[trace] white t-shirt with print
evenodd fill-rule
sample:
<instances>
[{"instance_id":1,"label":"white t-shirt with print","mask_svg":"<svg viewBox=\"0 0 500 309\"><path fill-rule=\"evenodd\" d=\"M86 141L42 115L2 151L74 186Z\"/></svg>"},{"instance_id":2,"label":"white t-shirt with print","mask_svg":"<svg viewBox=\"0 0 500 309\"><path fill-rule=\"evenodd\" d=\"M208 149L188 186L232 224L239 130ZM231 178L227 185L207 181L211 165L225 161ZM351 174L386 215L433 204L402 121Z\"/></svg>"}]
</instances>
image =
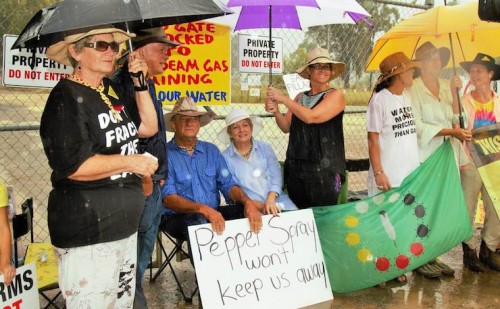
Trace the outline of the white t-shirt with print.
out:
<instances>
[{"instance_id":1,"label":"white t-shirt with print","mask_svg":"<svg viewBox=\"0 0 500 309\"><path fill-rule=\"evenodd\" d=\"M416 128L414 116L412 112L411 98L406 91L401 95L394 95L388 89L384 89L372 96L367 113L366 123L367 131L379 133L380 156L382 167L390 182L392 187L398 187L404 179L407 176L419 165L418 146ZM368 195L372 196L380 192L377 188L373 173L372 166L370 166L368 177Z\"/></svg>"}]
</instances>

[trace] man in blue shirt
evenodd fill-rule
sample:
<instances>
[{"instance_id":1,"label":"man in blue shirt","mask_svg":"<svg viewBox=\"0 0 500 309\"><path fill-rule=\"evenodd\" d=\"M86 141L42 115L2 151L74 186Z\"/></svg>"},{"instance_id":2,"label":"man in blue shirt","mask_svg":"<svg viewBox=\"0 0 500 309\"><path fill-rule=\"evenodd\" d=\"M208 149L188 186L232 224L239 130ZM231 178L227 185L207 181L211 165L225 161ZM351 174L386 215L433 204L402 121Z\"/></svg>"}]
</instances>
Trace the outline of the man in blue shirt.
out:
<instances>
[{"instance_id":1,"label":"man in blue shirt","mask_svg":"<svg viewBox=\"0 0 500 309\"><path fill-rule=\"evenodd\" d=\"M225 219L221 211L227 214L226 218L229 219L246 216L249 220L250 228L254 233L258 233L262 226L261 212L263 208L263 204L250 199L236 183L233 178L219 149L215 145L196 139L200 127L209 123L214 118L212 113L198 111L196 104L190 97L179 99L171 112L165 115L166 130L175 133L174 137L168 144L169 161L168 165L169 171L166 184L163 188L163 203L167 208L162 227L175 238L188 239L187 226L210 222L213 230L218 234L222 234L225 227ZM227 203L235 203L241 207L234 206L236 205L220 207L220 192L223 194Z\"/></svg>"},{"instance_id":2,"label":"man in blue shirt","mask_svg":"<svg viewBox=\"0 0 500 309\"><path fill-rule=\"evenodd\" d=\"M137 31L137 36L132 41L133 48L142 55L148 67L148 74L145 78L148 90L153 100L158 120L158 133L149 138L140 139L139 148L141 153L147 152L158 158L158 168L151 179L143 178L143 186L146 197L144 209L139 223L138 234L138 250L136 280L136 289L134 301L134 308L147 308L147 302L142 287L142 279L151 258L163 209L161 191L167 176L167 145L164 119L163 115L162 104L156 97L155 85L152 77L163 72L167 58L167 50L180 44L168 40L162 27ZM114 74L113 79L129 96L134 97L134 86L126 63Z\"/></svg>"}]
</instances>

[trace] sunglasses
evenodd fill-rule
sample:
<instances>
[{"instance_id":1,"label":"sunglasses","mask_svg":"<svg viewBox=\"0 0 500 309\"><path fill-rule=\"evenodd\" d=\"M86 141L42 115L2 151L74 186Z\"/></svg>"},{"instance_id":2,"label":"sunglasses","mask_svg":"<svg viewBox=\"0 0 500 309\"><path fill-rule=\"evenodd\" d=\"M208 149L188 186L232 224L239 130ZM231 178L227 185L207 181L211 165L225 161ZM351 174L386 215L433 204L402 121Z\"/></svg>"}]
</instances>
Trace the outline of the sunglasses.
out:
<instances>
[{"instance_id":1,"label":"sunglasses","mask_svg":"<svg viewBox=\"0 0 500 309\"><path fill-rule=\"evenodd\" d=\"M317 63L309 65L309 69L310 68L314 70L321 70L332 71L332 67L331 64L326 64Z\"/></svg>"},{"instance_id":2,"label":"sunglasses","mask_svg":"<svg viewBox=\"0 0 500 309\"><path fill-rule=\"evenodd\" d=\"M116 53L119 51L119 44L115 42L98 41L96 42L88 43L84 43L83 46L88 48L92 48L100 52L104 52L108 50L108 48L111 48L112 51Z\"/></svg>"}]
</instances>

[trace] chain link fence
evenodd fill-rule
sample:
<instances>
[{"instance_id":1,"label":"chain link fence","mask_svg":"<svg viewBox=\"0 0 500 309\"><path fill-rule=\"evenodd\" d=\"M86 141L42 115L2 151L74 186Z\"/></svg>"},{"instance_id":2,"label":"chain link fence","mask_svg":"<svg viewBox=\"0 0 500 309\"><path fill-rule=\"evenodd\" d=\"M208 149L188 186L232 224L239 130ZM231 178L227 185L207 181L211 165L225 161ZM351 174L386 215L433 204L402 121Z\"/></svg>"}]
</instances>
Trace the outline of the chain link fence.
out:
<instances>
[{"instance_id":1,"label":"chain link fence","mask_svg":"<svg viewBox=\"0 0 500 309\"><path fill-rule=\"evenodd\" d=\"M371 29L365 24L315 27L316 31L273 30L273 36L284 38L284 73L288 74L303 64L307 50L319 46L328 48L332 53L334 59L346 62L348 68L343 77L335 80L332 85L343 90L348 104L344 118L344 126L346 157L350 159L368 159L365 124L365 112L373 82L377 75L361 72L356 68L363 68L374 40L392 25L400 20L424 9L426 5L423 0L403 1L361 0L360 4L372 13L375 29ZM46 205L51 188L50 179L50 171L38 132L41 115L50 90L46 89L29 89L6 87L1 85L0 93L0 181L14 188L15 205L20 205L26 198L33 197L36 241L49 241L46 218ZM271 143L280 161L285 159L288 137L278 129L272 117L265 112L263 103L267 84L267 75L259 76L239 73L232 67L232 106L215 106L211 108L219 115L216 120L200 130L200 139L214 143L222 149L226 147L217 140L216 135L224 126L224 118L233 106L245 107L251 114L262 116L265 127L256 138ZM1 0L3 9L0 21L0 33L3 44L3 34L18 34L33 14L40 8L58 2L47 0ZM351 172L349 176L349 191L366 190L366 172ZM242 89L241 83L252 79L259 81L249 85L259 90L250 92ZM273 82L276 86L285 89L281 76L274 75ZM237 59L237 40L235 36L232 41L232 58ZM243 35L256 32L242 31ZM293 59L301 54L300 60ZM388 24L388 17L392 18ZM268 34L263 31L262 36Z\"/></svg>"}]
</instances>

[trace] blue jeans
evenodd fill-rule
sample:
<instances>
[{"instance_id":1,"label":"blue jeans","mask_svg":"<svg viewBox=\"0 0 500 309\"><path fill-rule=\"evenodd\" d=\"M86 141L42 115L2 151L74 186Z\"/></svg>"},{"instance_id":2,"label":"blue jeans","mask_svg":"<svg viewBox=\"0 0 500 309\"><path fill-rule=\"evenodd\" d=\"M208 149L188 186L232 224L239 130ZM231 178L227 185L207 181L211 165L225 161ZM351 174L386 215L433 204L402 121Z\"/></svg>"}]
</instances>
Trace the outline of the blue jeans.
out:
<instances>
[{"instance_id":1,"label":"blue jeans","mask_svg":"<svg viewBox=\"0 0 500 309\"><path fill-rule=\"evenodd\" d=\"M162 194L160 184L155 181L152 194L146 198L145 205L139 224L138 232L137 251L137 262L136 285L134 304L134 308L147 308L147 302L142 287L142 279L150 261L154 247L163 208L162 201Z\"/></svg>"}]
</instances>

